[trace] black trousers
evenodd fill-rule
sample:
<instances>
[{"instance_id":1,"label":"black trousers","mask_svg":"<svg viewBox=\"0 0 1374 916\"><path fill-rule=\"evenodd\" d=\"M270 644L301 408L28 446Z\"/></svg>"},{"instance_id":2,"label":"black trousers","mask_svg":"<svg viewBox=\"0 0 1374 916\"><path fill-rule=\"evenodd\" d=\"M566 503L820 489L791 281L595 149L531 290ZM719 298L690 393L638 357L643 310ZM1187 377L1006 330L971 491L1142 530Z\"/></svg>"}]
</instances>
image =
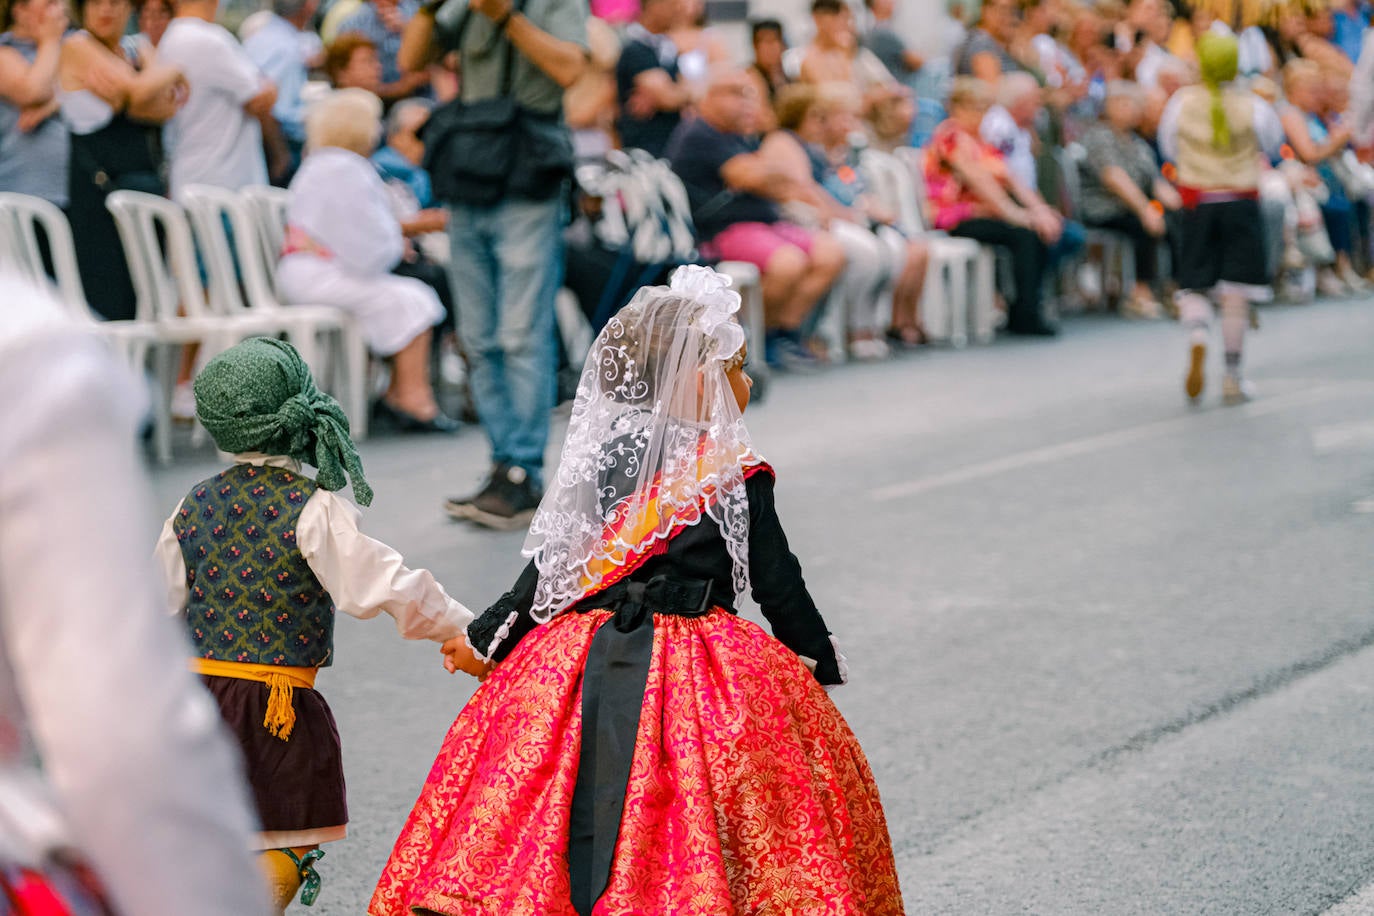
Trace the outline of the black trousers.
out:
<instances>
[{"instance_id":1,"label":"black trousers","mask_svg":"<svg viewBox=\"0 0 1374 916\"><path fill-rule=\"evenodd\" d=\"M1164 240L1149 234L1136 214L1132 212L1127 212L1108 219L1087 223L1090 227L1110 230L1122 233L1130 237L1135 252L1136 278L1139 282L1152 283L1158 276L1157 256L1159 243ZM1166 239L1170 228L1166 220Z\"/></svg>"},{"instance_id":2,"label":"black trousers","mask_svg":"<svg viewBox=\"0 0 1374 916\"><path fill-rule=\"evenodd\" d=\"M1015 299L1009 306L1008 326L1010 330L1030 327L1043 322L1042 303L1042 284L1048 261L1046 246L1034 231L993 219L976 218L961 222L949 231L952 236L968 238L1007 249L1011 256L1016 290Z\"/></svg>"}]
</instances>

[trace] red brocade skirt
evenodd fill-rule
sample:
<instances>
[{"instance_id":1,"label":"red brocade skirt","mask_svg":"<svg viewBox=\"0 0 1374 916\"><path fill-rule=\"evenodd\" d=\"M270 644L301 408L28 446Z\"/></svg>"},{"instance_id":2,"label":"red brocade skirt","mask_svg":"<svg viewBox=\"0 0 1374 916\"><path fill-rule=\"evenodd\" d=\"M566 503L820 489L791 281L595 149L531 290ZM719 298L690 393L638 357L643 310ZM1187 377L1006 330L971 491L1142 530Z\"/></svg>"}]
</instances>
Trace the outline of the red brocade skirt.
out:
<instances>
[{"instance_id":1,"label":"red brocade skirt","mask_svg":"<svg viewBox=\"0 0 1374 916\"><path fill-rule=\"evenodd\" d=\"M903 912L892 850L876 784L856 738L827 694L793 653L751 622L717 609L703 618L655 615L652 656L608 887L593 909L594 916L888 916ZM381 877L368 911L371 916L408 916L412 913L463 916L573 916L568 863L570 807L579 761L583 667L593 636L610 612L567 613L528 634L474 695L455 721Z\"/></svg>"}]
</instances>

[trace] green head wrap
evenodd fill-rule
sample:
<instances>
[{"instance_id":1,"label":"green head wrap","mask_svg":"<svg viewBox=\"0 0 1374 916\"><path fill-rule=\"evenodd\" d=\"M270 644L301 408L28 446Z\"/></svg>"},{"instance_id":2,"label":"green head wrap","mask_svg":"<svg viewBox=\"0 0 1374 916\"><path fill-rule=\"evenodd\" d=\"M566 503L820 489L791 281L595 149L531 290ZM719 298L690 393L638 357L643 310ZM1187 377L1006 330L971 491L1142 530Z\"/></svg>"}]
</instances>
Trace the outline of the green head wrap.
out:
<instances>
[{"instance_id":1,"label":"green head wrap","mask_svg":"<svg viewBox=\"0 0 1374 916\"><path fill-rule=\"evenodd\" d=\"M337 401L317 389L307 365L292 345L270 338L250 338L212 359L194 381L198 418L222 451L233 453L252 452L285 455L318 468L317 483L330 491L340 490L351 480L355 498L364 506L371 504L373 493L364 476L361 460L351 439L348 420Z\"/></svg>"},{"instance_id":2,"label":"green head wrap","mask_svg":"<svg viewBox=\"0 0 1374 916\"><path fill-rule=\"evenodd\" d=\"M1234 80L1238 71L1238 42L1234 37L1207 31L1196 41L1196 50L1202 79L1212 96L1213 145L1219 149L1229 148L1231 140L1229 127L1222 98L1221 84Z\"/></svg>"}]
</instances>

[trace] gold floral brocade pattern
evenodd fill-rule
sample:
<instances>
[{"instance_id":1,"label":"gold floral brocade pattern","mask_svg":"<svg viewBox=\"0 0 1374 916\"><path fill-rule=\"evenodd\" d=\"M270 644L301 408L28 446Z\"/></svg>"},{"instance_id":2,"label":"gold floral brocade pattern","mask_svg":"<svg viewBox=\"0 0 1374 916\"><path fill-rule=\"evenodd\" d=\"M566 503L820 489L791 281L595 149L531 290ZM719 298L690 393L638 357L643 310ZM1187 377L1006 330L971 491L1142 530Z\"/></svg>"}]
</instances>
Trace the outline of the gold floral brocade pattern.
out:
<instances>
[{"instance_id":1,"label":"gold floral brocade pattern","mask_svg":"<svg viewBox=\"0 0 1374 916\"><path fill-rule=\"evenodd\" d=\"M694 916L894 916L903 910L888 833L872 774L853 734L830 699L794 654L753 623L718 610L703 618L655 615L654 646L616 851L608 887L594 910L595 916L658 914ZM564 614L529 634L483 684L455 721L390 858L369 908L370 916L408 916L412 912L465 916L572 916L567 861L569 813L580 751L582 669L594 633L609 613Z\"/></svg>"}]
</instances>

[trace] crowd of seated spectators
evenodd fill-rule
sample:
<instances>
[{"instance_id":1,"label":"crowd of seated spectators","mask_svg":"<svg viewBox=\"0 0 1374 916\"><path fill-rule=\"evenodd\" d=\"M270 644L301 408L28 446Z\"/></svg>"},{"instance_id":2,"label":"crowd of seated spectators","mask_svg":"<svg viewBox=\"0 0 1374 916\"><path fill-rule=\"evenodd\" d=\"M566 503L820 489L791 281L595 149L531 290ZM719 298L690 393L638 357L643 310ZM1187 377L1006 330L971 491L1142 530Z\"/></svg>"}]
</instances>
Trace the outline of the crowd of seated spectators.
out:
<instances>
[{"instance_id":1,"label":"crowd of seated spectators","mask_svg":"<svg viewBox=\"0 0 1374 916\"><path fill-rule=\"evenodd\" d=\"M1292 301L1364 292L1371 265L1370 201L1374 199L1374 57L1366 0L1288 0L1266 5L1156 0L986 0L971 24L953 3L941 24L919 36L904 31L896 0L812 0L809 35L789 37L777 19L749 23L750 54L736 55L699 0L597 0L585 33L584 62L561 88L578 164L594 166L630 148L667 161L686 192L701 260L748 262L759 270L769 364L783 370L809 370L838 354L877 360L924 343L921 309L932 232L972 239L999 252L998 297L1007 333L1050 336L1070 308L1098 302L1134 319L1167 318L1180 198L1155 138L1170 95L1197 79L1195 41L1208 30L1237 34L1242 82L1277 110L1286 139L1281 158L1261 164L1268 267L1277 294ZM425 169L425 120L461 89L463 63L452 52L412 67L404 47L419 0L277 0L230 32L210 0L78 0L72 22L61 0L10 0L0 26L0 189L43 197L64 209L72 223L78 263L95 311L109 320L133 316L136 297L104 198L114 189L134 189L176 198L193 183L236 189L269 182L291 189L291 228L280 271L287 300L329 301L358 314L375 353L392 364L391 386L381 401L409 429L447 428L430 381L430 349L460 352L452 318L465 291L449 280L451 212ZM863 155L909 149L925 227L898 224L899 205L866 186ZM603 257L570 238L568 273L588 315L632 290L602 295ZM1116 235L1133 254L1130 280L1110 262L1102 233ZM602 212L594 192L583 189L572 208L585 223ZM841 338L826 340L818 328L839 310ZM340 140L340 111L365 122Z\"/></svg>"}]
</instances>

